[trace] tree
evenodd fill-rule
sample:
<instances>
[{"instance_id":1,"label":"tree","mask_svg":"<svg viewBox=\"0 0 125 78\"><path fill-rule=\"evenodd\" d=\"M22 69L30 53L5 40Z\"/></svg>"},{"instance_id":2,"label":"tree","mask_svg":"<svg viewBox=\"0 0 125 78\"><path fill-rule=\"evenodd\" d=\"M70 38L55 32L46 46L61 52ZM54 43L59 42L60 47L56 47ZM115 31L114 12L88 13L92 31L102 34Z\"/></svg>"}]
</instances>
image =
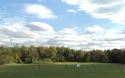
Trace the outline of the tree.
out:
<instances>
[{"instance_id":1,"label":"tree","mask_svg":"<svg viewBox=\"0 0 125 78\"><path fill-rule=\"evenodd\" d=\"M120 61L120 63L125 63L125 50L123 50L121 54Z\"/></svg>"},{"instance_id":2,"label":"tree","mask_svg":"<svg viewBox=\"0 0 125 78\"><path fill-rule=\"evenodd\" d=\"M6 63L10 63L14 62L13 52L12 52L11 48L7 47L6 48L4 55L4 58L6 58L5 61L6 59Z\"/></svg>"},{"instance_id":3,"label":"tree","mask_svg":"<svg viewBox=\"0 0 125 78\"><path fill-rule=\"evenodd\" d=\"M71 49L69 55L69 59L68 57L69 61L70 62L74 62L75 50L73 49Z\"/></svg>"},{"instance_id":4,"label":"tree","mask_svg":"<svg viewBox=\"0 0 125 78\"><path fill-rule=\"evenodd\" d=\"M54 62L56 62L57 58L57 54L56 56L57 52L56 47L52 46L48 47L50 48L46 48L44 54L45 54L45 58L49 58L50 59Z\"/></svg>"},{"instance_id":5,"label":"tree","mask_svg":"<svg viewBox=\"0 0 125 78\"><path fill-rule=\"evenodd\" d=\"M65 61L69 61L70 48L68 47L63 47L64 50L63 55L65 57Z\"/></svg>"},{"instance_id":6,"label":"tree","mask_svg":"<svg viewBox=\"0 0 125 78\"><path fill-rule=\"evenodd\" d=\"M14 47L11 48L11 49L13 52L14 62L19 63L21 63L22 62L21 57L21 53L20 46L17 44L15 44Z\"/></svg>"},{"instance_id":7,"label":"tree","mask_svg":"<svg viewBox=\"0 0 125 78\"><path fill-rule=\"evenodd\" d=\"M39 59L41 59L45 58L44 53L44 52L46 48L42 46L38 46L40 47L37 47L38 55L39 55Z\"/></svg>"},{"instance_id":8,"label":"tree","mask_svg":"<svg viewBox=\"0 0 125 78\"><path fill-rule=\"evenodd\" d=\"M120 56L122 51L119 49L113 49L111 52L110 56L112 64L113 63L119 63L120 61Z\"/></svg>"},{"instance_id":9,"label":"tree","mask_svg":"<svg viewBox=\"0 0 125 78\"><path fill-rule=\"evenodd\" d=\"M34 58L34 60L35 60L39 58L38 53L35 46L33 46L33 45L29 47L29 51L28 56L29 63L32 63Z\"/></svg>"},{"instance_id":10,"label":"tree","mask_svg":"<svg viewBox=\"0 0 125 78\"><path fill-rule=\"evenodd\" d=\"M57 61L61 62L65 61L65 57L63 56L64 52L64 47L56 47L57 52L56 56L57 54Z\"/></svg>"},{"instance_id":11,"label":"tree","mask_svg":"<svg viewBox=\"0 0 125 78\"><path fill-rule=\"evenodd\" d=\"M5 64L5 62L3 57L0 53L0 65L3 64Z\"/></svg>"},{"instance_id":12,"label":"tree","mask_svg":"<svg viewBox=\"0 0 125 78\"><path fill-rule=\"evenodd\" d=\"M90 52L89 51L84 53L83 61L85 62L89 62L90 60Z\"/></svg>"},{"instance_id":13,"label":"tree","mask_svg":"<svg viewBox=\"0 0 125 78\"><path fill-rule=\"evenodd\" d=\"M3 45L1 45L0 48L0 53L4 54L5 52L6 47Z\"/></svg>"},{"instance_id":14,"label":"tree","mask_svg":"<svg viewBox=\"0 0 125 78\"><path fill-rule=\"evenodd\" d=\"M20 49L21 49L21 60L25 63L29 62L26 60L28 59L29 47L22 45Z\"/></svg>"},{"instance_id":15,"label":"tree","mask_svg":"<svg viewBox=\"0 0 125 78\"><path fill-rule=\"evenodd\" d=\"M81 50L77 50L75 53L74 60L75 58L75 62L83 62L84 58L84 52Z\"/></svg>"}]
</instances>

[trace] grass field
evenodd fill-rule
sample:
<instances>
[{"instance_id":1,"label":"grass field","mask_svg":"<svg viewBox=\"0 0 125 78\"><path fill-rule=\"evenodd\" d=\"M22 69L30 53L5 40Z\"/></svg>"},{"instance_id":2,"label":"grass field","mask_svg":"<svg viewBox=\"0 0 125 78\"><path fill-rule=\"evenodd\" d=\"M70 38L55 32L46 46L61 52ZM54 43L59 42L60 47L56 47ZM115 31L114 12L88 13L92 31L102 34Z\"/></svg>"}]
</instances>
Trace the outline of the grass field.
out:
<instances>
[{"instance_id":1,"label":"grass field","mask_svg":"<svg viewBox=\"0 0 125 78\"><path fill-rule=\"evenodd\" d=\"M0 78L125 78L125 64L106 63L79 63L80 65L80 67L76 67L76 64L79 64L74 62L68 63L70 62L66 62L60 63L62 62L52 63L39 62L35 62L31 64L17 64L1 65L0 68Z\"/></svg>"}]
</instances>

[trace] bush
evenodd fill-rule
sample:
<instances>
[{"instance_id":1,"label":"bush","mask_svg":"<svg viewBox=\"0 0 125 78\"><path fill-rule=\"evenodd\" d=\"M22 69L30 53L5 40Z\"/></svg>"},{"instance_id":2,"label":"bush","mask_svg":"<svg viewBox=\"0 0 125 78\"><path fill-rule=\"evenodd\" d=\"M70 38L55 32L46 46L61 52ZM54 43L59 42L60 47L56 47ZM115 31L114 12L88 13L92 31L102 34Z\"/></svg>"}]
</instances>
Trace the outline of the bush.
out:
<instances>
[{"instance_id":1,"label":"bush","mask_svg":"<svg viewBox=\"0 0 125 78\"><path fill-rule=\"evenodd\" d=\"M25 58L24 64L25 63L32 63L32 59L30 58Z\"/></svg>"},{"instance_id":2,"label":"bush","mask_svg":"<svg viewBox=\"0 0 125 78\"><path fill-rule=\"evenodd\" d=\"M4 58L0 55L0 65L3 64L5 64L5 62Z\"/></svg>"},{"instance_id":3,"label":"bush","mask_svg":"<svg viewBox=\"0 0 125 78\"><path fill-rule=\"evenodd\" d=\"M54 62L52 60L48 58L45 58L41 61L48 62Z\"/></svg>"},{"instance_id":4,"label":"bush","mask_svg":"<svg viewBox=\"0 0 125 78\"><path fill-rule=\"evenodd\" d=\"M19 64L23 63L21 59L19 59L18 58L17 63L21 63Z\"/></svg>"}]
</instances>

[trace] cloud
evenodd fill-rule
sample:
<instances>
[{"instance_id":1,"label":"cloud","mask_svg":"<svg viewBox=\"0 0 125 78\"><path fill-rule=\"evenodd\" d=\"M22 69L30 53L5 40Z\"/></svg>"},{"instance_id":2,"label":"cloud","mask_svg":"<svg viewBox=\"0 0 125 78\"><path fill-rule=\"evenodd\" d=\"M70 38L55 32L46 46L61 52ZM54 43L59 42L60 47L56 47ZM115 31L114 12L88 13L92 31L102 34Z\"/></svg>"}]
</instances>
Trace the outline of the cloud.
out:
<instances>
[{"instance_id":1,"label":"cloud","mask_svg":"<svg viewBox=\"0 0 125 78\"><path fill-rule=\"evenodd\" d=\"M76 0L77 3L75 4L78 5L79 11L85 11L85 12L90 14L91 15L96 18L101 18L108 19L112 21L112 23L124 23L125 21L125 12L123 8L125 8L125 1L123 0ZM72 4L73 6L72 1L75 1L73 0L65 0L62 2L66 2L68 4Z\"/></svg>"},{"instance_id":2,"label":"cloud","mask_svg":"<svg viewBox=\"0 0 125 78\"><path fill-rule=\"evenodd\" d=\"M45 23L41 22L31 22L27 24L26 23L24 18L24 20L20 18L16 17L17 18L13 17L15 18L1 18L3 19L3 23L0 23L0 43L1 45L12 46L16 43L18 43L20 45L28 45L26 46L32 45L39 46L37 45L42 45L49 40L49 39L54 37L55 31L54 32L53 27ZM15 20L19 19L18 20L18 21Z\"/></svg>"},{"instance_id":3,"label":"cloud","mask_svg":"<svg viewBox=\"0 0 125 78\"><path fill-rule=\"evenodd\" d=\"M76 12L75 10L68 9L67 12L77 13Z\"/></svg>"},{"instance_id":4,"label":"cloud","mask_svg":"<svg viewBox=\"0 0 125 78\"><path fill-rule=\"evenodd\" d=\"M62 2L65 2L69 4L76 5L78 4L78 0L62 0Z\"/></svg>"},{"instance_id":5,"label":"cloud","mask_svg":"<svg viewBox=\"0 0 125 78\"><path fill-rule=\"evenodd\" d=\"M62 46L69 47L73 49L89 50L96 49L107 49L120 48L124 48L125 46L125 32L120 30L115 29L111 30L107 30L97 25L95 25L91 27L87 27L85 31L87 32L83 33L79 33L79 29L78 27L72 28L65 28L61 30L57 31L54 31L53 27L50 25L46 23L40 22L31 22L27 24L22 21L22 22L15 21L15 18L11 18L11 20L5 20L6 23L4 23L0 24L0 43L1 45L12 46L16 43L17 43L20 45L26 45L28 46L33 45L37 46L41 45L46 46ZM20 19L19 17L18 19Z\"/></svg>"},{"instance_id":6,"label":"cloud","mask_svg":"<svg viewBox=\"0 0 125 78\"><path fill-rule=\"evenodd\" d=\"M46 2L46 0L37 0L40 2Z\"/></svg>"},{"instance_id":7,"label":"cloud","mask_svg":"<svg viewBox=\"0 0 125 78\"><path fill-rule=\"evenodd\" d=\"M46 7L42 5L34 4L25 4L24 7L24 11L29 14L33 14L40 18L45 19L53 19L58 17L51 11L51 10Z\"/></svg>"},{"instance_id":8,"label":"cloud","mask_svg":"<svg viewBox=\"0 0 125 78\"><path fill-rule=\"evenodd\" d=\"M103 1L99 0L90 0L91 3L100 4L105 4L112 3L119 2L119 0L109 0L111 1L107 0Z\"/></svg>"},{"instance_id":9,"label":"cloud","mask_svg":"<svg viewBox=\"0 0 125 78\"><path fill-rule=\"evenodd\" d=\"M11 26L0 26L0 33L5 35L9 37L18 38L29 38L33 37L34 34L34 37L38 35L37 34L30 31L25 27L23 26L21 26L21 24L16 23Z\"/></svg>"},{"instance_id":10,"label":"cloud","mask_svg":"<svg viewBox=\"0 0 125 78\"><path fill-rule=\"evenodd\" d=\"M61 34L65 34L63 35L67 34L68 35L76 34L78 33L74 30L76 29L65 28L64 29L59 31L58 33Z\"/></svg>"},{"instance_id":11,"label":"cloud","mask_svg":"<svg viewBox=\"0 0 125 78\"><path fill-rule=\"evenodd\" d=\"M76 30L77 30L77 27L71 29L70 29L71 28L66 28L57 32L56 32L55 36L49 39L45 44L48 44L50 47L50 45L57 46L64 46L76 49L80 49L76 47L79 47L80 40L81 41L84 39L83 36L79 36Z\"/></svg>"},{"instance_id":12,"label":"cloud","mask_svg":"<svg viewBox=\"0 0 125 78\"><path fill-rule=\"evenodd\" d=\"M53 32L53 30L52 26L49 25L45 23L39 22L30 22L29 24L25 25L26 27L30 28L31 31L35 31L48 32Z\"/></svg>"},{"instance_id":13,"label":"cloud","mask_svg":"<svg viewBox=\"0 0 125 78\"><path fill-rule=\"evenodd\" d=\"M96 25L92 26L94 27L88 27L86 30L86 34L95 34L93 33L103 32L104 30L104 29Z\"/></svg>"},{"instance_id":14,"label":"cloud","mask_svg":"<svg viewBox=\"0 0 125 78\"><path fill-rule=\"evenodd\" d=\"M44 1L42 0L37 0L40 1Z\"/></svg>"}]
</instances>

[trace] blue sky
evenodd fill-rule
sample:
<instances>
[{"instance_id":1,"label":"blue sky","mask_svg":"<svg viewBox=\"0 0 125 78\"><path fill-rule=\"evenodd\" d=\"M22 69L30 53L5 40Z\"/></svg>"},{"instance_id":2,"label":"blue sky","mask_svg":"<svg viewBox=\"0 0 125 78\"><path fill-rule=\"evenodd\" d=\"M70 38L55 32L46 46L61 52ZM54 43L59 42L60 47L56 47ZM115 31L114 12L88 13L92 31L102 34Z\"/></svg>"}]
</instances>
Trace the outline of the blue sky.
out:
<instances>
[{"instance_id":1,"label":"blue sky","mask_svg":"<svg viewBox=\"0 0 125 78\"><path fill-rule=\"evenodd\" d=\"M106 49L121 48L125 48L125 44L123 44L125 41L125 10L124 12L125 5L125 1L123 0L71 0L0 0L0 45L13 46L16 42L20 45L25 45L29 46L31 45L40 46L38 45L47 46L64 46L69 47L75 49L89 50L96 49Z\"/></svg>"}]
</instances>

